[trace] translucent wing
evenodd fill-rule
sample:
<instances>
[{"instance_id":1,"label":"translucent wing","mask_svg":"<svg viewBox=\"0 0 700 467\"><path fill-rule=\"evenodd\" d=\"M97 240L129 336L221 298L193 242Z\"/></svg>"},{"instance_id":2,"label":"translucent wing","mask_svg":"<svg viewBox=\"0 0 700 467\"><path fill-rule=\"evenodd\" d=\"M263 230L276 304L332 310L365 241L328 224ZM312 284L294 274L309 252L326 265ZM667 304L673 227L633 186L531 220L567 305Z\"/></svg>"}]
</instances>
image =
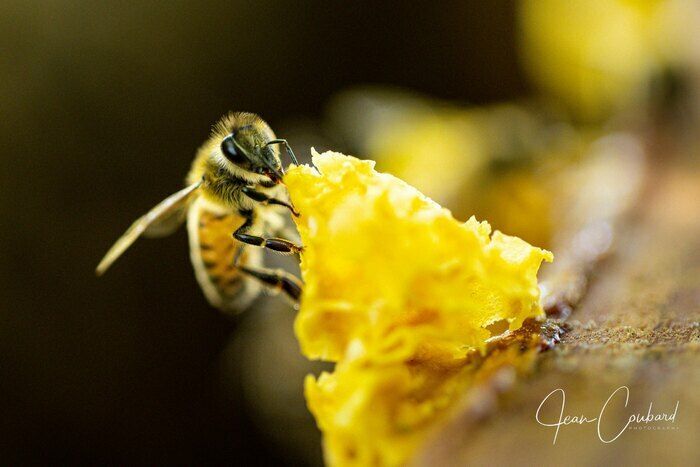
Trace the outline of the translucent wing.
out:
<instances>
[{"instance_id":1,"label":"translucent wing","mask_svg":"<svg viewBox=\"0 0 700 467\"><path fill-rule=\"evenodd\" d=\"M172 232L182 222L189 200L201 185L200 181L181 190L165 199L147 213L135 221L110 249L96 268L97 275L102 275L142 234L153 237L166 235Z\"/></svg>"},{"instance_id":2,"label":"translucent wing","mask_svg":"<svg viewBox=\"0 0 700 467\"><path fill-rule=\"evenodd\" d=\"M147 226L143 233L143 236L149 238L158 238L168 236L177 230L183 223L186 217L188 203L186 201L177 205L157 219L154 222Z\"/></svg>"}]
</instances>

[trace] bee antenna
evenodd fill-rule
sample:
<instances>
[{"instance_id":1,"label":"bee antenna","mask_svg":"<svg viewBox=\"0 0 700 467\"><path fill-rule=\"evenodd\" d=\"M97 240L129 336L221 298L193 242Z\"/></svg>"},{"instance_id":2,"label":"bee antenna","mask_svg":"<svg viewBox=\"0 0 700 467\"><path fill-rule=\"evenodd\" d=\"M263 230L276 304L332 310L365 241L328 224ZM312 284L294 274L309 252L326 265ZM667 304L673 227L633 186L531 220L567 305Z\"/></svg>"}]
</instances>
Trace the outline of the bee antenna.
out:
<instances>
[{"instance_id":1,"label":"bee antenna","mask_svg":"<svg viewBox=\"0 0 700 467\"><path fill-rule=\"evenodd\" d=\"M295 165L299 165L299 163L291 147L286 139L274 139L266 143L266 147L275 144L280 144L284 145L288 154L292 160L292 161Z\"/></svg>"}]
</instances>

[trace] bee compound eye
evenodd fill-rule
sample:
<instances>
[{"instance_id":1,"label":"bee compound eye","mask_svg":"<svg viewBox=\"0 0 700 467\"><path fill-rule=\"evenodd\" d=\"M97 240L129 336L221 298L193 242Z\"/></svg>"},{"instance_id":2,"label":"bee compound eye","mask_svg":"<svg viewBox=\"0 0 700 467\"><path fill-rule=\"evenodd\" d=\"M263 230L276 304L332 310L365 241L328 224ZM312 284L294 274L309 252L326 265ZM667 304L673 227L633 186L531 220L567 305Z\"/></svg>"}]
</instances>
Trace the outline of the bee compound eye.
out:
<instances>
[{"instance_id":1,"label":"bee compound eye","mask_svg":"<svg viewBox=\"0 0 700 467\"><path fill-rule=\"evenodd\" d=\"M247 163L248 161L244 154L237 147L235 143L232 135L228 135L228 136L224 138L221 144L221 150L224 156L231 162L237 165L241 165Z\"/></svg>"}]
</instances>

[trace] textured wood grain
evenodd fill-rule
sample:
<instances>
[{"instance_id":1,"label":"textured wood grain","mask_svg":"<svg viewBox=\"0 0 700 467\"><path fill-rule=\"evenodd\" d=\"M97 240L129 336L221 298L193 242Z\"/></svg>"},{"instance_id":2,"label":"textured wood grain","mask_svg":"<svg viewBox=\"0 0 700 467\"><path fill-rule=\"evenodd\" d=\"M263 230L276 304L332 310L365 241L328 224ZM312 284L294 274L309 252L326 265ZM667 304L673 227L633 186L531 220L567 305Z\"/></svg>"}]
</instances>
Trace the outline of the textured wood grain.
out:
<instances>
[{"instance_id":1,"label":"textured wood grain","mask_svg":"<svg viewBox=\"0 0 700 467\"><path fill-rule=\"evenodd\" d=\"M700 171L675 169L656 173L653 184L639 203L636 220L618 233L616 253L595 270L587 293L568 321L570 330L552 350L538 354L526 371L505 365L472 389L452 419L435 433L414 461L419 465L697 465L700 460L700 257ZM655 412L672 412L677 400L679 404L676 421L662 429L627 430L614 442L606 445L599 440L595 423L563 426L553 446L554 428L537 425L535 414L542 400L554 389L561 388L566 392L566 414L596 417L612 392L623 384L630 389L629 405L611 404L605 413L604 431L623 426L631 413L646 414L651 401ZM549 419L557 419L561 401L560 397L550 405L558 410L546 412Z\"/></svg>"}]
</instances>

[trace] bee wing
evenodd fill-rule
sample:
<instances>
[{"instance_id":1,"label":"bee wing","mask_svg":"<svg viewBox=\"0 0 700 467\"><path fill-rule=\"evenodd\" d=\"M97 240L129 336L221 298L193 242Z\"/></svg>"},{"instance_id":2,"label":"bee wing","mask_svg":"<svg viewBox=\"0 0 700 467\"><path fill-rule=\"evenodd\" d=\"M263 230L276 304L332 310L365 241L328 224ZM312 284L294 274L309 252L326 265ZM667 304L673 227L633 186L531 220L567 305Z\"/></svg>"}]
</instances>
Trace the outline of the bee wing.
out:
<instances>
[{"instance_id":1,"label":"bee wing","mask_svg":"<svg viewBox=\"0 0 700 467\"><path fill-rule=\"evenodd\" d=\"M143 236L149 238L158 238L167 236L171 234L181 226L185 219L188 205L187 201L189 197L176 204L169 210L153 221L151 224L147 225L143 232Z\"/></svg>"},{"instance_id":2,"label":"bee wing","mask_svg":"<svg viewBox=\"0 0 700 467\"><path fill-rule=\"evenodd\" d=\"M106 254L97 267L95 272L98 276L103 274L142 234L152 237L162 236L173 232L182 221L190 198L200 186L202 182L200 181L179 191L162 201L147 213L135 221L129 228L115 243Z\"/></svg>"}]
</instances>

